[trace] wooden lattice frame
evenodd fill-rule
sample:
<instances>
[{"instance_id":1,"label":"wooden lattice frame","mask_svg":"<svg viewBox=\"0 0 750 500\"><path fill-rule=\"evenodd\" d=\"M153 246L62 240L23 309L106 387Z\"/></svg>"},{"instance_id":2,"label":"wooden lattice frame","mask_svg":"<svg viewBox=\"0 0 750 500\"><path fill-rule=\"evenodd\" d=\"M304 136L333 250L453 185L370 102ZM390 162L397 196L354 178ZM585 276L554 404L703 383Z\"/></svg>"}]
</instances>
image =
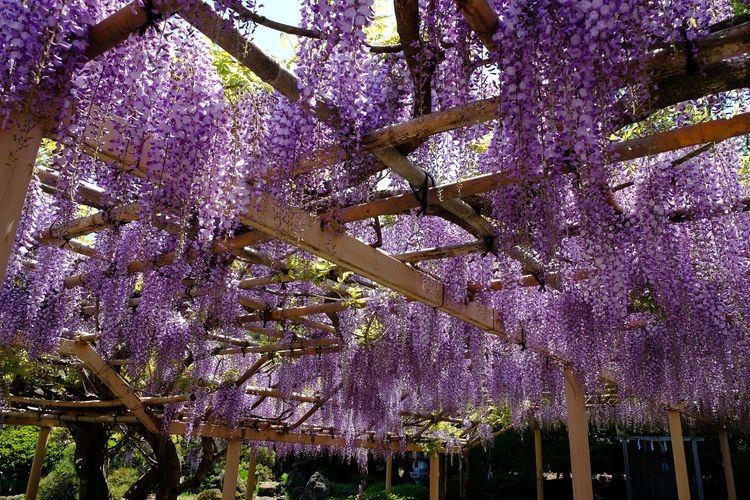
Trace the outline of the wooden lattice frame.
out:
<instances>
[{"instance_id":1,"label":"wooden lattice frame","mask_svg":"<svg viewBox=\"0 0 750 500\"><path fill-rule=\"evenodd\" d=\"M505 332L499 313L472 301L458 302L445 297L443 282L412 267L409 263L486 251L485 237L492 235L492 225L461 198L483 193L514 180L499 172L429 189L428 204L452 213L477 237L477 241L391 256L343 233L322 229L319 221L329 214L314 216L266 197L246 212L241 221L253 230L215 244L214 252L229 252L269 268L270 277L245 280L240 286L245 289L288 279L284 266L247 248L276 237L403 295L436 308L510 342L519 343ZM40 411L6 412L6 423L56 426L72 418L111 423L138 421L151 431L159 431L159 416L150 409L151 404L164 404L165 400L141 398L96 352L88 342L96 339L81 336L61 342L60 353L77 357L112 390L129 415L105 417L71 413L76 405L19 398L9 400ZM496 100L492 97L394 125L364 136L363 149L414 185L422 185L427 175L396 150L395 146L443 132L495 119ZM281 93L296 102L299 98L296 79L253 45L208 6L199 2L179 14ZM713 142L750 133L750 113L728 119L712 121L613 145L609 152L620 161ZM289 442L333 446L353 445L313 427L295 432L325 401L316 397L281 393L272 388L254 388L258 396L283 398L313 404L301 419L276 429L234 428L208 423L199 428L198 435L236 439ZM101 191L91 186L80 185L77 193L82 203L102 211L46 232L38 243L60 246L91 258L96 251L75 239L116 223L127 223L138 219L139 205L114 206L103 202ZM82 137L83 151L99 158L118 161L124 171L143 177L149 145L148 138L140 151L112 147L122 142L108 116L103 122L91 121ZM702 65L712 65L746 54L750 44L750 22L718 29L697 42ZM105 52L147 22L142 8L135 2L92 28L88 55L94 57ZM263 305L250 302L242 304L260 312L237 319L242 322L290 320L301 321L330 335L336 332L331 325L306 319L307 315L344 310L349 305L339 302L262 312ZM344 223L417 208L416 200L406 193L336 211L337 222ZM319 341L299 340L297 345L252 346L239 339L216 355L249 351L303 356L339 348L332 336ZM467 21L488 48L493 48L492 34L498 29L498 18L484 0L456 0ZM657 70L654 81L667 87L683 63L679 54L662 51L653 54L648 66ZM573 421L585 424L585 399L579 379L566 367L566 388ZM530 257L526 249L518 248L511 255L533 272L518 279L524 286L535 286L541 264ZM345 153L337 148L319 152L300 167L306 170L324 168L341 159ZM728 82L718 90L728 90L750 84L747 61L732 61L733 67L742 77ZM335 126L335 111L321 100L311 112L323 121ZM175 255L166 255L154 262L129 262L131 273L170 263ZM47 191L55 190L56 173L39 169L36 174ZM435 422L429 420L416 429L406 449L420 449L416 442ZM532 347L539 354L569 367L570 361L552 352ZM467 295L485 289L499 289L499 282L471 284ZM85 275L67 277L66 287L85 285ZM185 424L176 420L167 426L171 434L184 432ZM478 441L473 428L465 429L467 446ZM260 368L256 362L237 382L241 384ZM197 283L186 283L186 295L201 293ZM43 408L53 406L64 408L59 414L44 413ZM709 74L704 90L718 91ZM365 438L354 445L371 448L375 443ZM249 326L254 332L273 336L273 331ZM696 96L678 92L673 99L682 100ZM601 373L602 379L616 384L611 374ZM582 269L576 279L588 279L588 271ZM586 448L574 454L580 459L588 453ZM165 13L171 13L171 5L161 6ZM400 437L394 436L392 444L395 450ZM622 325L626 328L638 328L644 325ZM97 402L102 407L116 402ZM738 210L747 210L748 200ZM675 424L672 409L669 423ZM554 277L547 284L557 286Z\"/></svg>"}]
</instances>

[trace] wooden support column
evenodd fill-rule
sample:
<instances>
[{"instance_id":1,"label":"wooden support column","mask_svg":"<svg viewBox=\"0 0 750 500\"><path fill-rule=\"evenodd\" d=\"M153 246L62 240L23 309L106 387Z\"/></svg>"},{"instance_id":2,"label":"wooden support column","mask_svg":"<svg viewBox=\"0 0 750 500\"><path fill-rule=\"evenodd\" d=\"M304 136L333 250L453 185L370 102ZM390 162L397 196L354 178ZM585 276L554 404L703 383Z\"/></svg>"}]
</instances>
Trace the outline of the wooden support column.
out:
<instances>
[{"instance_id":1,"label":"wooden support column","mask_svg":"<svg viewBox=\"0 0 750 500\"><path fill-rule=\"evenodd\" d=\"M670 409L668 412L669 428L671 440L674 462L678 496L678 500L690 500L690 495L689 480L681 422L681 415L679 410Z\"/></svg>"},{"instance_id":2,"label":"wooden support column","mask_svg":"<svg viewBox=\"0 0 750 500\"><path fill-rule=\"evenodd\" d=\"M535 424L534 429L535 457L536 485L537 493L537 500L544 500L544 482L543 471L542 448L541 429Z\"/></svg>"},{"instance_id":3,"label":"wooden support column","mask_svg":"<svg viewBox=\"0 0 750 500\"><path fill-rule=\"evenodd\" d=\"M568 430L572 472L573 494L574 500L593 500L593 495L592 479L589 449L587 416L585 402L585 392L582 383L571 367L566 366L564 370L568 418Z\"/></svg>"},{"instance_id":4,"label":"wooden support column","mask_svg":"<svg viewBox=\"0 0 750 500\"><path fill-rule=\"evenodd\" d=\"M254 491L256 483L256 464L257 460L255 454L251 451L248 466L248 473L246 491L246 500L254 500Z\"/></svg>"},{"instance_id":5,"label":"wooden support column","mask_svg":"<svg viewBox=\"0 0 750 500\"><path fill-rule=\"evenodd\" d=\"M237 489L238 470L242 443L241 439L231 439L228 443L226 454L226 461L222 492L222 500L235 500Z\"/></svg>"},{"instance_id":6,"label":"wooden support column","mask_svg":"<svg viewBox=\"0 0 750 500\"><path fill-rule=\"evenodd\" d=\"M439 500L440 494L440 456L438 453L434 453L430 455L429 476L429 500Z\"/></svg>"},{"instance_id":7,"label":"wooden support column","mask_svg":"<svg viewBox=\"0 0 750 500\"><path fill-rule=\"evenodd\" d=\"M27 486L25 497L26 500L33 500L36 498L41 475L41 471L47 445L51 428L52 427L40 427L35 453Z\"/></svg>"},{"instance_id":8,"label":"wooden support column","mask_svg":"<svg viewBox=\"0 0 750 500\"><path fill-rule=\"evenodd\" d=\"M4 280L19 221L25 198L33 172L33 168L43 135L42 127L38 124L26 113L14 112L9 117L3 130L0 122L0 284Z\"/></svg>"},{"instance_id":9,"label":"wooden support column","mask_svg":"<svg viewBox=\"0 0 750 500\"><path fill-rule=\"evenodd\" d=\"M385 490L386 494L390 494L391 487L392 483L392 458L390 455L386 460L385 483Z\"/></svg>"},{"instance_id":10,"label":"wooden support column","mask_svg":"<svg viewBox=\"0 0 750 500\"><path fill-rule=\"evenodd\" d=\"M726 430L721 430L719 433L719 438L726 485L728 500L737 500L731 456L727 432Z\"/></svg>"}]
</instances>

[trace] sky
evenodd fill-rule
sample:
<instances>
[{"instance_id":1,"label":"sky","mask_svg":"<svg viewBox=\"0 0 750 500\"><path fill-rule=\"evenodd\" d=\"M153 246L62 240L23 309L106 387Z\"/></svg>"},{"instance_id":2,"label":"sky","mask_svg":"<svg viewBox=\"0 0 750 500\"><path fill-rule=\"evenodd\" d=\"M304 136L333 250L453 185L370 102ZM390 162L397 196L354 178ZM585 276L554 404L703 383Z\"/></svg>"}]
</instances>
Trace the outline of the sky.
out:
<instances>
[{"instance_id":1,"label":"sky","mask_svg":"<svg viewBox=\"0 0 750 500\"><path fill-rule=\"evenodd\" d=\"M293 47L297 38L262 26L256 26L253 42L265 52L272 55L276 60L282 61L290 59L294 53ZM300 15L299 10L300 0L260 0L256 12L272 20L295 26L300 26ZM393 2L389 0L375 0L374 8L377 15L393 16Z\"/></svg>"},{"instance_id":2,"label":"sky","mask_svg":"<svg viewBox=\"0 0 750 500\"><path fill-rule=\"evenodd\" d=\"M295 38L277 31L266 28L262 26L257 26L254 36L254 42L267 53L271 54L278 60L287 60L291 58L293 54L293 45ZM256 10L260 14L272 20L296 26L300 25L299 0L264 0Z\"/></svg>"}]
</instances>

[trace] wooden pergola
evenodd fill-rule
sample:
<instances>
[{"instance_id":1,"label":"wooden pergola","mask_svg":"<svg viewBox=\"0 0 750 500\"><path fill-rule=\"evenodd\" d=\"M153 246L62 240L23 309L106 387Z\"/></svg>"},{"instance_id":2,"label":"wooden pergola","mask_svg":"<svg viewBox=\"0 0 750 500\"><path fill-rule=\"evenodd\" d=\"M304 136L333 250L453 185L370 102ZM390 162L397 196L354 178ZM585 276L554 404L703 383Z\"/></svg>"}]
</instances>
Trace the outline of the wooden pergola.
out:
<instances>
[{"instance_id":1,"label":"wooden pergola","mask_svg":"<svg viewBox=\"0 0 750 500\"><path fill-rule=\"evenodd\" d=\"M240 220L247 230L213 244L215 254L230 253L249 263L267 268L270 275L242 280L240 289L298 281L283 264L252 248L273 238L302 249L362 278L441 311L514 345L524 342L506 332L500 312L469 298L479 291L501 289L501 282L471 283L463 301L446 294L446 283L413 265L423 261L478 254L492 247L493 226L465 200L519 180L501 172L428 187L425 203L433 210L448 214L477 238L471 242L390 254L320 222L329 220L330 213L311 214L265 195L246 208ZM10 396L11 408L3 411L3 422L12 425L35 425L41 428L26 498L34 498L50 428L72 421L113 425L138 423L152 432L185 435L187 423L179 414L166 423L160 410L167 403L190 400L190 393L153 397L140 394L113 367L129 363L127 359L105 361L95 350L96 335L72 332L58 347L59 356L72 359L102 381L117 400L60 401ZM699 65L709 69L686 85L682 78L683 56L679 51L656 49L647 62L660 99L652 104L654 110L708 94L750 86L750 21L741 19L713 27L709 33L694 42ZM309 318L314 315L339 312L353 306L345 300L290 308L271 308L258 301L243 299L242 305L251 312L235 319L251 332L277 341L261 345L245 339L215 338L225 346L211 353L216 356L248 353L262 356L233 382L239 388L271 360L339 352L341 347L334 325ZM192 434L228 440L224 498L233 498L242 441L277 442L329 447L383 448L384 444L365 434L352 443L335 430L307 423L332 395L284 393L274 387L250 387L246 391L261 398L273 398L310 407L297 421L247 420L236 426L206 420ZM34 116L18 116L13 129L0 132L0 231L0 273L4 276L26 192L34 174L48 192L56 190L57 172L33 167L42 140L52 127ZM373 131L362 139L362 149L415 187L429 182L427 174L397 149L399 145L496 119L496 98L467 103ZM175 13L169 1L155 6L165 15L178 14L290 101L300 101L297 79L250 42L232 24L200 0ZM750 133L750 112L727 119L706 122L610 145L609 153L620 162L694 146L703 146ZM38 244L58 246L87 258L102 258L80 238L116 224L126 224L139 219L139 204L113 205L96 186L81 184L76 189L81 204L97 210L92 214L50 229L39 236ZM529 346L534 353L563 365L564 370L574 494L575 499L593 499L585 390L569 359L543 348ZM148 172L149 139L120 136L117 118L94 112L79 142L84 153L116 163L123 172L144 178ZM88 55L92 59L107 52L149 21L142 7L136 1L91 28ZM403 193L336 210L337 225L388 215L397 215L421 206L411 193ZM412 434L389 436L388 451L422 451L433 427L442 419L460 427L460 415L403 415ZM498 17L485 0L456 0L467 22L489 49L493 46L492 34L498 29ZM681 408L667 408L680 500L690 498L681 424ZM522 247L512 249L510 257L522 262L528 272L517 279L522 286L538 286L542 274L548 287L559 287L559 280ZM321 337L282 341L279 332L256 324L281 321L298 322L321 333ZM331 166L348 155L340 147L315 152L299 169L309 172ZM438 451L463 453L480 442L476 421L462 430L459 449L443 444ZM336 111L321 98L308 111L324 123L336 127ZM151 262L128 262L130 274L170 264L177 257L172 251ZM735 498L726 431L720 434L730 499ZM430 496L438 499L439 455L430 460ZM537 427L535 437L538 487L542 499L541 436ZM64 279L67 289L87 284L87 275L78 273ZM186 279L185 297L201 295L200 284ZM600 373L601 381L616 385L617 381L611 373ZM574 278L582 281L591 277L584 268ZM254 474L250 473L247 492L252 499ZM387 463L387 490L390 485L391 459ZM323 287L338 288L347 286L331 281ZM646 117L653 109L642 109L635 114ZM690 215L675 214L675 224ZM643 328L644 324L628 324L623 328ZM748 210L750 199L736 210ZM611 186L612 193L628 186Z\"/></svg>"}]
</instances>

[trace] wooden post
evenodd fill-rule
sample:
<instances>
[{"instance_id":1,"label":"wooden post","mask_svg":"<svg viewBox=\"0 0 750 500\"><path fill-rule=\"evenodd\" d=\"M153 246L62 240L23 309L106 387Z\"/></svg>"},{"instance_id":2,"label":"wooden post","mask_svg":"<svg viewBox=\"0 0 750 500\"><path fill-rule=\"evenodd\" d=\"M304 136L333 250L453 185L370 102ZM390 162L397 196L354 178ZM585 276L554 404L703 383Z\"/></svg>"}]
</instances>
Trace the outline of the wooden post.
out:
<instances>
[{"instance_id":1,"label":"wooden post","mask_svg":"<svg viewBox=\"0 0 750 500\"><path fill-rule=\"evenodd\" d=\"M537 500L544 500L544 481L543 472L542 449L541 429L535 424L534 429L535 457L536 483L537 495Z\"/></svg>"},{"instance_id":2,"label":"wooden post","mask_svg":"<svg viewBox=\"0 0 750 500\"><path fill-rule=\"evenodd\" d=\"M593 491L589 449L587 416L585 402L585 393L582 383L571 367L566 366L564 370L568 418L568 430L571 461L573 494L574 500L593 500Z\"/></svg>"},{"instance_id":3,"label":"wooden post","mask_svg":"<svg viewBox=\"0 0 750 500\"><path fill-rule=\"evenodd\" d=\"M226 463L224 475L222 496L222 500L235 500L237 489L237 485L238 471L240 456L242 441L238 439L231 439L228 443L226 454Z\"/></svg>"},{"instance_id":4,"label":"wooden post","mask_svg":"<svg viewBox=\"0 0 750 500\"><path fill-rule=\"evenodd\" d=\"M735 486L732 464L727 432L726 430L721 430L719 433L719 438L726 485L728 500L737 500L737 496Z\"/></svg>"},{"instance_id":5,"label":"wooden post","mask_svg":"<svg viewBox=\"0 0 750 500\"><path fill-rule=\"evenodd\" d=\"M390 455L386 460L385 483L385 489L386 495L390 493L392 482L392 458Z\"/></svg>"},{"instance_id":6,"label":"wooden post","mask_svg":"<svg viewBox=\"0 0 750 500\"><path fill-rule=\"evenodd\" d=\"M254 500L254 492L256 481L255 482L256 468L256 457L251 450L250 457L248 467L248 472L246 492L246 500Z\"/></svg>"},{"instance_id":7,"label":"wooden post","mask_svg":"<svg viewBox=\"0 0 750 500\"><path fill-rule=\"evenodd\" d=\"M633 500L632 489L632 478L630 470L629 458L628 445L628 440L625 436L620 438L622 446L623 456L624 471L626 479L626 500Z\"/></svg>"},{"instance_id":8,"label":"wooden post","mask_svg":"<svg viewBox=\"0 0 750 500\"><path fill-rule=\"evenodd\" d=\"M43 134L42 127L33 121L31 117L24 113L15 112L10 115L6 124L7 129L3 129L0 122L0 284L4 280L8 263L15 238L19 219L32 175L34 165Z\"/></svg>"},{"instance_id":9,"label":"wooden post","mask_svg":"<svg viewBox=\"0 0 750 500\"><path fill-rule=\"evenodd\" d=\"M429 500L439 500L440 484L440 459L438 453L434 453L430 455L429 472Z\"/></svg>"},{"instance_id":10,"label":"wooden post","mask_svg":"<svg viewBox=\"0 0 750 500\"><path fill-rule=\"evenodd\" d=\"M28 480L25 498L27 500L32 500L36 499L40 479L42 466L49 437L51 427L40 427L35 453L32 464L30 475Z\"/></svg>"},{"instance_id":11,"label":"wooden post","mask_svg":"<svg viewBox=\"0 0 750 500\"><path fill-rule=\"evenodd\" d=\"M693 464L694 470L695 482L698 498L698 500L704 500L704 494L702 482L702 474L700 465L700 461L697 444L698 444L698 440L694 438L691 440L693 459Z\"/></svg>"},{"instance_id":12,"label":"wooden post","mask_svg":"<svg viewBox=\"0 0 750 500\"><path fill-rule=\"evenodd\" d=\"M678 496L678 500L690 500L690 496L689 479L686 460L681 421L681 415L679 410L670 409L668 412L669 428L671 440L674 462Z\"/></svg>"}]
</instances>

